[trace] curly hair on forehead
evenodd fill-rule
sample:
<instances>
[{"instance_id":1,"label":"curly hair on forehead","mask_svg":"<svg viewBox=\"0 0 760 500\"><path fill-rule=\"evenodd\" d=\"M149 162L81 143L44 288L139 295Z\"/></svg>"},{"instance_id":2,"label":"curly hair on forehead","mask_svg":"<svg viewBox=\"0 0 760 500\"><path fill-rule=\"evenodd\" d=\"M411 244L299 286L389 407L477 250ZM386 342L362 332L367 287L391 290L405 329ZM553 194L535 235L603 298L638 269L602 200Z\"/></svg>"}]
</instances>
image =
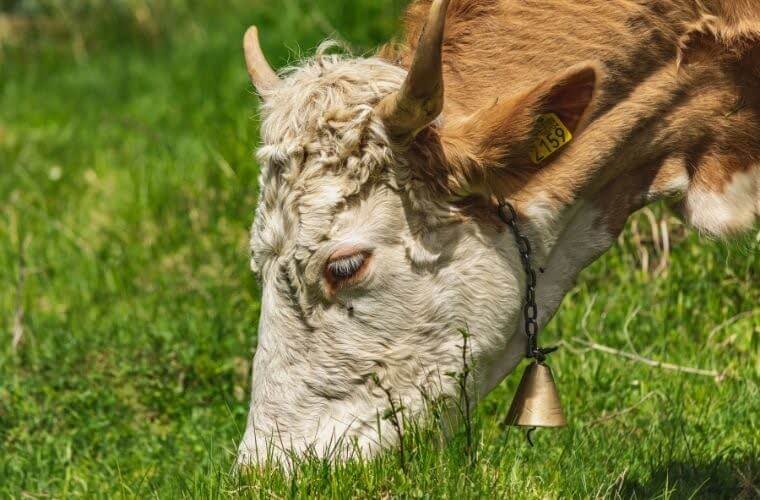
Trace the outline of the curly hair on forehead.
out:
<instances>
[{"instance_id":1,"label":"curly hair on forehead","mask_svg":"<svg viewBox=\"0 0 760 500\"><path fill-rule=\"evenodd\" d=\"M378 58L355 58L326 52L336 44L328 41L322 44L314 57L303 62L298 66L282 70L283 82L274 89L266 91L261 109L262 121L262 145L257 153L262 169L261 184L266 206L272 207L281 196L282 189L305 191L305 186L328 174L344 179L345 197L355 193L370 179L375 177L393 163L393 155L384 127L374 115L374 105L386 95L398 89L405 77L405 70ZM276 184L278 189L268 189Z\"/></svg>"},{"instance_id":2,"label":"curly hair on forehead","mask_svg":"<svg viewBox=\"0 0 760 500\"><path fill-rule=\"evenodd\" d=\"M282 71L283 81L276 89L265 91L261 112L262 120L262 144L256 153L261 169L260 181L261 196L251 242L253 253L263 256L302 253L326 236L335 215L350 197L356 196L372 182L394 184L392 168L399 160L395 157L383 125L375 115L374 106L382 97L400 88L406 71L378 58L350 58L343 55L326 53L335 43L324 42L314 57Z\"/></svg>"},{"instance_id":3,"label":"curly hair on forehead","mask_svg":"<svg viewBox=\"0 0 760 500\"><path fill-rule=\"evenodd\" d=\"M399 88L405 76L405 70L379 58L354 58L349 55L326 53L336 43L328 41L321 44L315 56L298 64L281 70L282 83L273 89L263 91L262 118L262 137L265 144L272 144L309 139L326 126L334 126L338 128L350 128L356 125L355 117L358 113L370 111L381 98ZM382 140L384 135L382 128L377 127L376 133Z\"/></svg>"}]
</instances>

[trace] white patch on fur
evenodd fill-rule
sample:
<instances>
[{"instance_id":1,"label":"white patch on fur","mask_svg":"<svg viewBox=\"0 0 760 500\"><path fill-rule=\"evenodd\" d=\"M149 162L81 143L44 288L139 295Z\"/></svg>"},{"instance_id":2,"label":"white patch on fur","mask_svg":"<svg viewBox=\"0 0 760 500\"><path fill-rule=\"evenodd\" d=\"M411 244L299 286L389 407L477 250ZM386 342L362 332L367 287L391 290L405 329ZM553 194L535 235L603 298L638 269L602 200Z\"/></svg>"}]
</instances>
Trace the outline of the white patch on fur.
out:
<instances>
[{"instance_id":1,"label":"white patch on fur","mask_svg":"<svg viewBox=\"0 0 760 500\"><path fill-rule=\"evenodd\" d=\"M446 374L461 372L462 328L473 333L470 356L476 366L473 376L473 395L481 389L481 364L486 368L491 354L503 350L517 328L520 315L522 270L514 241L507 231L486 231L477 223L451 223L454 209L414 184L404 160L392 151L383 126L374 114L373 104L401 85L406 72L379 59L352 59L320 55L292 72L278 88L268 93L263 109L260 196L250 247L263 284L258 348L254 359L251 409L238 460L242 464L263 462L271 450L273 460L288 463L288 452L345 458L350 451L338 445L356 442L359 452L367 455L394 442L395 433L388 421L376 418L388 407L387 395L372 382L372 374L401 401L409 417L425 415L426 398L457 398L458 382ZM372 254L359 283L328 294L323 282L323 268L335 249L349 245Z\"/></svg>"},{"instance_id":2,"label":"white patch on fur","mask_svg":"<svg viewBox=\"0 0 760 500\"><path fill-rule=\"evenodd\" d=\"M572 206L564 217L567 222L559 227L563 228L544 265L545 273L538 275L537 300L539 307L539 327L543 328L554 315L566 294L575 284L578 275L582 270L610 248L615 240L601 220L599 210L584 200L580 200Z\"/></svg>"},{"instance_id":3,"label":"white patch on fur","mask_svg":"<svg viewBox=\"0 0 760 500\"><path fill-rule=\"evenodd\" d=\"M525 214L533 232L541 237L536 241L532 241L535 252L540 252L539 259L543 260L546 256L546 252L555 245L560 234L557 230L557 223L562 215L563 211L557 201L552 199L546 194L539 194L524 207Z\"/></svg>"},{"instance_id":4,"label":"white patch on fur","mask_svg":"<svg viewBox=\"0 0 760 500\"><path fill-rule=\"evenodd\" d=\"M690 224L698 229L716 236L723 236L749 230L760 215L760 167L755 167L745 172L738 172L734 174L730 182L724 186L722 192L708 190L698 186L690 188L684 201L685 215Z\"/></svg>"},{"instance_id":5,"label":"white patch on fur","mask_svg":"<svg viewBox=\"0 0 760 500\"><path fill-rule=\"evenodd\" d=\"M544 200L538 200L533 204L527 206L524 211L530 215L530 225L541 232L531 236L533 247L542 246L548 253L547 257L535 256L533 264L537 272L537 285L536 294L539 314L538 321L541 330L554 315L566 294L573 286L580 271L609 249L615 241L604 224L600 223L600 211L582 199L564 211L559 211ZM493 363L489 368L483 389L488 392L516 367L525 356L526 338L522 329L523 320L521 319L509 336L509 342L491 357ZM538 267L544 268L545 274L538 273Z\"/></svg>"}]
</instances>

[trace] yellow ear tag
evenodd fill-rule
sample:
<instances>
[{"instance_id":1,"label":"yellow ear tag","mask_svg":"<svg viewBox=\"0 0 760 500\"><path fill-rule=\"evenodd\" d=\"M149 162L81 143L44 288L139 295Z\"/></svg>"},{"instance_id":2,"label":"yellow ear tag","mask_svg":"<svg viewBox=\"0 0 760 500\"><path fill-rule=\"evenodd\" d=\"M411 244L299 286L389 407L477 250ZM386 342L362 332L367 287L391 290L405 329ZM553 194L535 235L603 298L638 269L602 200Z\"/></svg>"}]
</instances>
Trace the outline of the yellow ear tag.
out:
<instances>
[{"instance_id":1,"label":"yellow ear tag","mask_svg":"<svg viewBox=\"0 0 760 500\"><path fill-rule=\"evenodd\" d=\"M537 138L531 150L530 155L531 159L534 164L539 164L547 158L570 142L573 137L571 133L556 114L551 113L541 115L538 119L538 133Z\"/></svg>"}]
</instances>

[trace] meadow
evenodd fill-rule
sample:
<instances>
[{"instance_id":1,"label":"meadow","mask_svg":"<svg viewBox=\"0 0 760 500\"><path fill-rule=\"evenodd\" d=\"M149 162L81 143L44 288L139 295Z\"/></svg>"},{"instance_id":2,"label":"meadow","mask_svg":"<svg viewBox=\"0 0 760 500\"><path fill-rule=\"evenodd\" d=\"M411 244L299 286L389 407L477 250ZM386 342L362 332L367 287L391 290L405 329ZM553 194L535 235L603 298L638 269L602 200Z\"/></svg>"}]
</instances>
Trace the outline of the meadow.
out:
<instances>
[{"instance_id":1,"label":"meadow","mask_svg":"<svg viewBox=\"0 0 760 500\"><path fill-rule=\"evenodd\" d=\"M361 55L399 32L404 0L227 0L223 2L180 0L0 0L0 497L279 497L760 498L760 233L727 245L686 230L663 206L636 215L616 246L584 273L544 335L545 343L562 346L552 359L570 425L566 429L536 431L532 448L521 431L501 425L519 377L510 377L479 405L472 418L473 453L466 453L467 434L463 428L442 448L430 431L409 432L403 468L396 453L350 464L304 463L290 477L273 470L241 475L233 471L235 452L245 424L259 305L258 285L249 269L247 239L257 197L257 166L252 153L258 141L257 100L245 73L240 46L247 25L259 24L265 52L277 68L292 63L327 37L341 39Z\"/></svg>"}]
</instances>

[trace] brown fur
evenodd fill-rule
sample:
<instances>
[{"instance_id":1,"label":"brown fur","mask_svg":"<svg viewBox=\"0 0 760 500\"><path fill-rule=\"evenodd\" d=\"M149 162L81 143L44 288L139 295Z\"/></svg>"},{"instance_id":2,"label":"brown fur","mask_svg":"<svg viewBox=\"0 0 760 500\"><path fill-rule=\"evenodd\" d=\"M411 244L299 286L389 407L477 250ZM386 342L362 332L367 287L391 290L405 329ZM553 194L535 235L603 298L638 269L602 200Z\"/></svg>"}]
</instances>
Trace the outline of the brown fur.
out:
<instances>
[{"instance_id":1,"label":"brown fur","mask_svg":"<svg viewBox=\"0 0 760 500\"><path fill-rule=\"evenodd\" d=\"M710 55L714 57L740 59L760 43L760 9L756 0L715 0L706 4L700 19L686 23L686 28L679 40L679 62L688 57L691 50L697 47L711 47ZM755 75L760 74L760 68L755 67Z\"/></svg>"},{"instance_id":2,"label":"brown fur","mask_svg":"<svg viewBox=\"0 0 760 500\"><path fill-rule=\"evenodd\" d=\"M664 188L685 173L691 180L689 186L720 192L735 173L760 165L760 2L753 0L593 0L580 3L572 0L451 0L443 51L445 91L445 106L441 123L421 133L414 147L418 175L431 185L455 194L508 196L518 202L544 196L564 205L580 197L590 199L604 211L610 230L617 232L629 214L660 195L683 195ZM592 100L586 80L584 91L565 84L549 102L550 111L560 112L571 102L577 106L566 118L571 127L578 128L577 138L557 156L535 168L526 158L534 136L533 121L547 106L539 105L541 92L560 80L579 65L596 68L597 93ZM400 52L385 54L408 66L431 1L419 0L411 5L406 16L407 36Z\"/></svg>"}]
</instances>

